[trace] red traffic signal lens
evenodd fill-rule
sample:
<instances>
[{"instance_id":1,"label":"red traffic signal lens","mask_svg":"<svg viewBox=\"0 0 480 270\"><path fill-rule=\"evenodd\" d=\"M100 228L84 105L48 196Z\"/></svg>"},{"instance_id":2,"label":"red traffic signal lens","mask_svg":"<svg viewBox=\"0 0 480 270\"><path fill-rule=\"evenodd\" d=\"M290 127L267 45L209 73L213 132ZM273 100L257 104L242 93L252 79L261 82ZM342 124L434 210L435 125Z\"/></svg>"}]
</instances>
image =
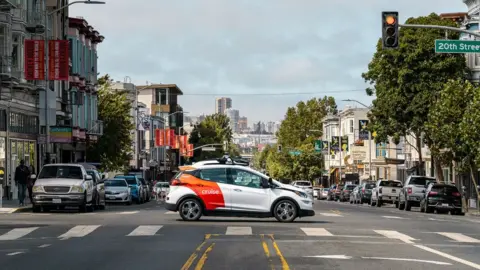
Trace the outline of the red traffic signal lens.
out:
<instances>
[{"instance_id":1,"label":"red traffic signal lens","mask_svg":"<svg viewBox=\"0 0 480 270\"><path fill-rule=\"evenodd\" d=\"M390 15L388 16L387 16L385 20L388 25L392 25L396 23L396 18L394 16Z\"/></svg>"}]
</instances>

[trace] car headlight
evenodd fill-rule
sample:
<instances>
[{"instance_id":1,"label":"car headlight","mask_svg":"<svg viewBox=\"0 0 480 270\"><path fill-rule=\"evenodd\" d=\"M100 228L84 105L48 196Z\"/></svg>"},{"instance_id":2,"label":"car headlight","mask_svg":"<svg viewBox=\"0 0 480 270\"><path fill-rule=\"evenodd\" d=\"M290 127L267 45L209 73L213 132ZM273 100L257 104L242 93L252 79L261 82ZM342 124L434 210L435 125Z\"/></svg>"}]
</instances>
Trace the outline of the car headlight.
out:
<instances>
[{"instance_id":1,"label":"car headlight","mask_svg":"<svg viewBox=\"0 0 480 270\"><path fill-rule=\"evenodd\" d=\"M33 192L44 192L43 186L34 186L32 189Z\"/></svg>"},{"instance_id":2,"label":"car headlight","mask_svg":"<svg viewBox=\"0 0 480 270\"><path fill-rule=\"evenodd\" d=\"M299 191L295 191L295 195L296 194L301 197L306 198L308 198L307 194Z\"/></svg>"},{"instance_id":3,"label":"car headlight","mask_svg":"<svg viewBox=\"0 0 480 270\"><path fill-rule=\"evenodd\" d=\"M85 190L83 186L72 186L71 191L72 192L79 193L83 193Z\"/></svg>"}]
</instances>

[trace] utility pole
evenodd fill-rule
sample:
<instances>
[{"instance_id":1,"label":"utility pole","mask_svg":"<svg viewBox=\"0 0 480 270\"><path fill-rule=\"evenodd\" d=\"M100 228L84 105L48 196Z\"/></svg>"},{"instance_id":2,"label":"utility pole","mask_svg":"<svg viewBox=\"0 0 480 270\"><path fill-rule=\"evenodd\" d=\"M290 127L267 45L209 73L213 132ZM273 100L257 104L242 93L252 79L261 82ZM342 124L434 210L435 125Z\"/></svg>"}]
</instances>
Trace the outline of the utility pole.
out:
<instances>
[{"instance_id":1,"label":"utility pole","mask_svg":"<svg viewBox=\"0 0 480 270\"><path fill-rule=\"evenodd\" d=\"M339 183L337 184L341 184L342 178L342 142L342 133L341 120L341 116L340 113L338 117L339 127Z\"/></svg>"}]
</instances>

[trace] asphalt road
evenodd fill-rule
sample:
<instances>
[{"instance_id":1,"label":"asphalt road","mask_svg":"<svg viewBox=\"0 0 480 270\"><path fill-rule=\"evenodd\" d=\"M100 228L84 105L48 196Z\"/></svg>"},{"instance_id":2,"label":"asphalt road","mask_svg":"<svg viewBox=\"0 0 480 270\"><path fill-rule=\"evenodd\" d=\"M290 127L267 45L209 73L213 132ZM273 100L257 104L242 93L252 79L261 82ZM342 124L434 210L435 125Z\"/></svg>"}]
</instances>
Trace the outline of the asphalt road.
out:
<instances>
[{"instance_id":1,"label":"asphalt road","mask_svg":"<svg viewBox=\"0 0 480 270\"><path fill-rule=\"evenodd\" d=\"M301 219L289 224L278 223L273 219L203 218L199 221L186 223L180 220L178 214L165 211L162 205L152 202L142 205L120 206L109 206L107 210L91 213L57 212L36 214L30 213L0 214L0 270L21 269L51 270L60 269L106 269L166 269L336 269L480 269L480 218L418 213L417 209L411 212L401 211L390 206L378 208L365 205L352 205L344 203L316 201L315 205L317 216Z\"/></svg>"}]
</instances>

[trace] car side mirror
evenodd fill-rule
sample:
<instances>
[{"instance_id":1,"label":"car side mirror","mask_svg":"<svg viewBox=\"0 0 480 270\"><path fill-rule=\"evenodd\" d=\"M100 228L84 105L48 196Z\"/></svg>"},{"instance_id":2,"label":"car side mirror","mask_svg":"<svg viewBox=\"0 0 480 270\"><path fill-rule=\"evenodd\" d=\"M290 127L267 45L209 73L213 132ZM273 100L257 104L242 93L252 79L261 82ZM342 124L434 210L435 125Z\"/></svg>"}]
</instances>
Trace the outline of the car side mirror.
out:
<instances>
[{"instance_id":1,"label":"car side mirror","mask_svg":"<svg viewBox=\"0 0 480 270\"><path fill-rule=\"evenodd\" d=\"M34 174L33 173L30 177L30 179L34 179L33 180L37 178L38 177Z\"/></svg>"}]
</instances>

